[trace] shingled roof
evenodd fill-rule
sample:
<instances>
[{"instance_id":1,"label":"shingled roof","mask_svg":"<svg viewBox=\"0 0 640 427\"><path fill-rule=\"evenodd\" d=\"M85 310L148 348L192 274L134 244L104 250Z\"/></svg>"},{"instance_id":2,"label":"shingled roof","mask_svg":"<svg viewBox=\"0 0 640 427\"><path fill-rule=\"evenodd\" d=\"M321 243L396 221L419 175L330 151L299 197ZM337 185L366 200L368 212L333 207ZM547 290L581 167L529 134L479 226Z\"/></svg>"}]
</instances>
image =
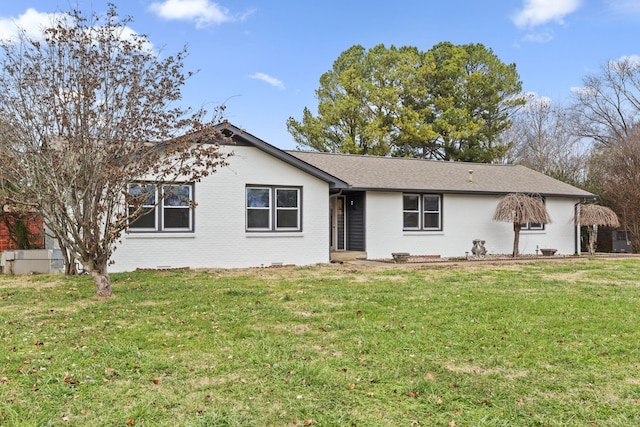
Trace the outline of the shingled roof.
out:
<instances>
[{"instance_id":1,"label":"shingled roof","mask_svg":"<svg viewBox=\"0 0 640 427\"><path fill-rule=\"evenodd\" d=\"M449 193L505 194L514 193L539 194L543 196L563 196L581 198L592 198L593 194L570 185L523 166L514 165L470 163L386 157L295 151L286 151L291 155L349 184L353 189L366 190L407 191Z\"/></svg>"}]
</instances>

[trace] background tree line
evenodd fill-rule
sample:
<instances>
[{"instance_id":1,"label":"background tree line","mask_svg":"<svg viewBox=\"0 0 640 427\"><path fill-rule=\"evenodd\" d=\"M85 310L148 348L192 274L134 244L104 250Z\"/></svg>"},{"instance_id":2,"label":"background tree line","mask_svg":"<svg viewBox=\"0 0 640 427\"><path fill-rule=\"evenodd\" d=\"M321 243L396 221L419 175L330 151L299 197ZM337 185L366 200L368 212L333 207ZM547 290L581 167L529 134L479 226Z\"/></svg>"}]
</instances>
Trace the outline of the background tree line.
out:
<instances>
[{"instance_id":1,"label":"background tree line","mask_svg":"<svg viewBox=\"0 0 640 427\"><path fill-rule=\"evenodd\" d=\"M220 122L223 105L207 120L205 110L174 107L181 98L181 89L191 74L183 71L186 49L161 58L144 35L131 34L126 29L132 18L119 16L113 4L105 15L87 14L71 9L43 31L43 38L31 38L22 30L17 39L0 42L0 207L10 207L15 216L37 212L52 237L58 240L69 268L77 258L94 278L98 296L111 296L108 262L128 224L143 214L150 193L131 194L130 179L140 177L152 185L199 180L227 163L215 144L201 144L226 138L211 125ZM455 45L445 41L422 53L416 47L354 46L337 57L332 69L319 78L317 116L305 107L301 121L290 118L286 125L301 148L332 152L419 157L424 159L521 163L592 191L616 211L627 229L640 236L640 63L631 58L606 63L600 72L586 77L569 107L557 107L547 101L524 96L515 64L505 64L483 44ZM640 239L635 239L635 250L640 249Z\"/></svg>"},{"instance_id":2,"label":"background tree line","mask_svg":"<svg viewBox=\"0 0 640 427\"><path fill-rule=\"evenodd\" d=\"M599 71L584 77L582 87L573 90L568 105L557 104L548 98L522 93L522 84L514 64L505 64L488 48L480 44L456 45L445 41L422 53L415 47L376 46L368 50L357 44L339 55L331 70L321 75L316 95L318 102L316 115L306 106L299 121L290 116L286 126L300 148L327 152L412 157L429 159L500 163L518 163L594 193L601 203L611 207L619 215L623 228L640 237L640 58L630 57L607 61ZM640 238L631 240L636 253L640 251Z\"/></svg>"}]
</instances>

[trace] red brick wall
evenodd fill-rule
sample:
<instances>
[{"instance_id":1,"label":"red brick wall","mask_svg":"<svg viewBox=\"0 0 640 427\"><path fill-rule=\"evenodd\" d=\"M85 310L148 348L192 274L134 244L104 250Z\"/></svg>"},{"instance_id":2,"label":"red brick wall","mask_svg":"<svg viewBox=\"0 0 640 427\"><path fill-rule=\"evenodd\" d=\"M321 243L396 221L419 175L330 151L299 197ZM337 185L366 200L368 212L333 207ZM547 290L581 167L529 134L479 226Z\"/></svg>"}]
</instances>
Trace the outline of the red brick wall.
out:
<instances>
[{"instance_id":1,"label":"red brick wall","mask_svg":"<svg viewBox=\"0 0 640 427\"><path fill-rule=\"evenodd\" d=\"M5 222L0 222L0 252L5 251L3 250L17 249L14 242L10 238L9 231L4 223ZM34 220L29 224L29 228L31 232L40 236L38 242L38 247L43 247L43 228L42 221L38 220Z\"/></svg>"}]
</instances>

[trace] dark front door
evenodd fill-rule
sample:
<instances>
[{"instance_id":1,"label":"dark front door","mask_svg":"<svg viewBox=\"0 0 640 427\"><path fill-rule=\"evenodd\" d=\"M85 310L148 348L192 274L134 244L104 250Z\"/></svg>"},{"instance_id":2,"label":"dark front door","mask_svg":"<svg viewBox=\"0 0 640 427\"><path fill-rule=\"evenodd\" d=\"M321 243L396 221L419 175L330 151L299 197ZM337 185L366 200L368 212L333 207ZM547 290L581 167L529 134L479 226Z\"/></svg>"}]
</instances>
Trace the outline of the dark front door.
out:
<instances>
[{"instance_id":1,"label":"dark front door","mask_svg":"<svg viewBox=\"0 0 640 427\"><path fill-rule=\"evenodd\" d=\"M346 204L345 208L346 214L346 249L349 251L366 251L365 232L365 192L355 192L346 194Z\"/></svg>"}]
</instances>

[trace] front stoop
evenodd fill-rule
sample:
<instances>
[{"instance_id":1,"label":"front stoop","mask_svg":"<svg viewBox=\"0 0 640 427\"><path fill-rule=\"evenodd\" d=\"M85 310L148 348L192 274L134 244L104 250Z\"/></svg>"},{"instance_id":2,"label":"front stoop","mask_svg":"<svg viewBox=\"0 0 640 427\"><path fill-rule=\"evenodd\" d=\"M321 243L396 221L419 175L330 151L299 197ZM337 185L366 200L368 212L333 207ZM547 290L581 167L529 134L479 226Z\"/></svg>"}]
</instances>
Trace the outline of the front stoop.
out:
<instances>
[{"instance_id":1,"label":"front stoop","mask_svg":"<svg viewBox=\"0 0 640 427\"><path fill-rule=\"evenodd\" d=\"M333 262L337 262L358 260L362 260L367 258L367 253L364 251L332 251L330 254L330 260Z\"/></svg>"}]
</instances>

